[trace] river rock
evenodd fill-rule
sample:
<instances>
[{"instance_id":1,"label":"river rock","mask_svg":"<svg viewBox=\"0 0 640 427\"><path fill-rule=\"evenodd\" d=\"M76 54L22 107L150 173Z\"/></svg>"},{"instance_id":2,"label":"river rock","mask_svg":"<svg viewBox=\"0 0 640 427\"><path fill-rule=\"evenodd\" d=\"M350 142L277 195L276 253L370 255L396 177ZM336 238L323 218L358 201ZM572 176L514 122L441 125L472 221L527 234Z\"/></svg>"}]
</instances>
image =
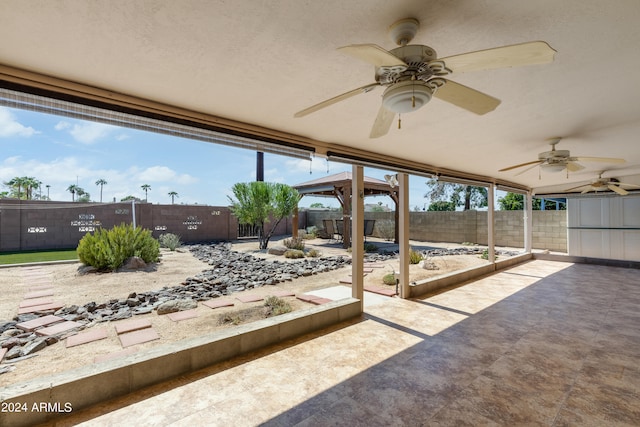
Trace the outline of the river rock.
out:
<instances>
[{"instance_id":1,"label":"river rock","mask_svg":"<svg viewBox=\"0 0 640 427\"><path fill-rule=\"evenodd\" d=\"M181 311L197 308L197 302L191 299L184 299L182 300L176 300L168 301L158 306L157 311L158 315L166 314Z\"/></svg>"}]
</instances>

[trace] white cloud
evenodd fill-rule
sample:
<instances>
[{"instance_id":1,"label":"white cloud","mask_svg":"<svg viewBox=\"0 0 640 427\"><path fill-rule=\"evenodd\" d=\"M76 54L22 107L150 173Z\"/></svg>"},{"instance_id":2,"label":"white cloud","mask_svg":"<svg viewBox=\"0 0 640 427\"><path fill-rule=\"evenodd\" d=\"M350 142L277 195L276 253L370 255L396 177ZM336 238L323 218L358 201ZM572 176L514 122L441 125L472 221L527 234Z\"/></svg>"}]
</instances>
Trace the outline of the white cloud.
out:
<instances>
[{"instance_id":1,"label":"white cloud","mask_svg":"<svg viewBox=\"0 0 640 427\"><path fill-rule=\"evenodd\" d=\"M188 174L179 174L170 168L165 166L152 166L140 172L138 172L135 178L137 181L146 183L153 182L174 182L180 184L191 184L197 182L198 179Z\"/></svg>"},{"instance_id":2,"label":"white cloud","mask_svg":"<svg viewBox=\"0 0 640 427\"><path fill-rule=\"evenodd\" d=\"M59 130L58 131L67 129L71 127L71 124L67 122L63 121L59 121L54 127L55 130Z\"/></svg>"},{"instance_id":3,"label":"white cloud","mask_svg":"<svg viewBox=\"0 0 640 427\"><path fill-rule=\"evenodd\" d=\"M9 109L4 107L0 107L0 137L12 137L16 136L25 137L29 137L40 132L36 131L34 128L25 126L18 122L16 118Z\"/></svg>"},{"instance_id":4,"label":"white cloud","mask_svg":"<svg viewBox=\"0 0 640 427\"><path fill-rule=\"evenodd\" d=\"M110 132L116 128L112 126L100 123L92 123L89 122L81 124L75 124L69 132L73 136L76 141L86 144L93 144L98 140L107 137Z\"/></svg>"}]
</instances>

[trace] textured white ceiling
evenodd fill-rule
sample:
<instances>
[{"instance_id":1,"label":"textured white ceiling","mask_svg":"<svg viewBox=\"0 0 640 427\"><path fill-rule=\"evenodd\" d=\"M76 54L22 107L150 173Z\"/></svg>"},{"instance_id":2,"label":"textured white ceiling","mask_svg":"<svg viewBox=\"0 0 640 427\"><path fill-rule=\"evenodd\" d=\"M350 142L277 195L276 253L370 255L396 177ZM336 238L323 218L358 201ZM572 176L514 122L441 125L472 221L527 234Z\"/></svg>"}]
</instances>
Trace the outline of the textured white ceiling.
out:
<instances>
[{"instance_id":1,"label":"textured white ceiling","mask_svg":"<svg viewBox=\"0 0 640 427\"><path fill-rule=\"evenodd\" d=\"M640 8L638 0L606 2L599 0L441 0L257 1L251 0L215 1L175 0L157 1L63 1L3 0L0 4L0 63L123 93L329 142L422 162L431 165L509 180L542 191L559 191L591 180L602 170L626 182L640 184ZM429 45L443 57L465 52L536 40L545 40L558 52L552 64L452 75L451 79L503 100L495 111L481 117L436 99L414 113L403 115L401 131L393 127L387 136L371 140L368 136L381 101L382 89L363 94L303 118L292 118L295 112L323 100L374 81L373 67L336 51L337 46L371 42L388 49L395 47L387 32L388 25L404 17L418 18L422 26L412 43ZM537 153L550 149L544 140L555 135L565 137L557 148L570 150L573 156L622 157L627 164L582 163L588 168L572 175L543 173L540 180L537 168L516 177L517 171L497 172L504 167L537 159Z\"/></svg>"}]
</instances>

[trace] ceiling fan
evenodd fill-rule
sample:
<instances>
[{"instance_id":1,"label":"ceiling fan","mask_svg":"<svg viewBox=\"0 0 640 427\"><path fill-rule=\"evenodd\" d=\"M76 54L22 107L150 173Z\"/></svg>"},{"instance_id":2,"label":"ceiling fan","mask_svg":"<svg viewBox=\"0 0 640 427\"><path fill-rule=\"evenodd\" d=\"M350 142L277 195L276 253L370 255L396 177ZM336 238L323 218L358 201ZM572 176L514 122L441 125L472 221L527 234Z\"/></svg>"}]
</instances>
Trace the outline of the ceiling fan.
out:
<instances>
[{"instance_id":1,"label":"ceiling fan","mask_svg":"<svg viewBox=\"0 0 640 427\"><path fill-rule=\"evenodd\" d=\"M580 188L585 187L581 194L587 193L591 191L596 191L594 192L602 191L608 189L615 192L620 195L624 196L628 195L628 191L620 187L623 186L631 187L636 188L640 188L640 185L637 185L620 182L617 178L602 178L602 174L605 172L600 172L597 179L588 184L577 186L564 191L569 192Z\"/></svg>"},{"instance_id":2,"label":"ceiling fan","mask_svg":"<svg viewBox=\"0 0 640 427\"><path fill-rule=\"evenodd\" d=\"M561 141L561 137L548 138L548 142L552 147L551 151L539 153L537 160L507 167L499 170L499 172L503 172L522 167L530 166L515 175L520 175L537 166L546 171L553 172L560 172L566 169L567 173L572 172L576 172L585 168L577 161L591 161L611 163L624 163L625 159L597 157L572 157L569 150L556 150L556 145Z\"/></svg>"},{"instance_id":3,"label":"ceiling fan","mask_svg":"<svg viewBox=\"0 0 640 427\"><path fill-rule=\"evenodd\" d=\"M359 94L368 92L379 86L386 87L382 97L382 103L371 131L370 138L376 138L387 134L396 115L415 111L430 101L433 96L479 115L485 114L495 109L502 101L481 92L444 78L447 74L547 63L552 62L556 51L543 41L537 41L466 53L438 59L435 50L428 46L407 44L414 38L419 26L419 20L408 18L396 22L389 28L390 35L399 47L388 51L374 44L359 44L342 47L338 50L375 66L375 82L347 92L297 112L293 117L302 117Z\"/></svg>"}]
</instances>

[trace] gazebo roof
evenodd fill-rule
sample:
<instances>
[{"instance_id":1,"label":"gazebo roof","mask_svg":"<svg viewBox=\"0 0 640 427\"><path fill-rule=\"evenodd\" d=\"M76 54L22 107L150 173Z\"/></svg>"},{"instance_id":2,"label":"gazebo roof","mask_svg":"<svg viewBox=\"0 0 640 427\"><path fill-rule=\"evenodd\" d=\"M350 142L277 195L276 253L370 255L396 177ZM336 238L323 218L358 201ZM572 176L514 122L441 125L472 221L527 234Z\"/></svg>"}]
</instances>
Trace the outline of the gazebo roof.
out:
<instances>
[{"instance_id":1,"label":"gazebo roof","mask_svg":"<svg viewBox=\"0 0 640 427\"><path fill-rule=\"evenodd\" d=\"M308 195L330 197L336 197L336 189L342 193L341 189L351 185L352 181L352 174L349 172L342 172L302 183L292 186L302 195ZM364 176L364 196L386 195L390 196L396 192L386 181Z\"/></svg>"}]
</instances>

